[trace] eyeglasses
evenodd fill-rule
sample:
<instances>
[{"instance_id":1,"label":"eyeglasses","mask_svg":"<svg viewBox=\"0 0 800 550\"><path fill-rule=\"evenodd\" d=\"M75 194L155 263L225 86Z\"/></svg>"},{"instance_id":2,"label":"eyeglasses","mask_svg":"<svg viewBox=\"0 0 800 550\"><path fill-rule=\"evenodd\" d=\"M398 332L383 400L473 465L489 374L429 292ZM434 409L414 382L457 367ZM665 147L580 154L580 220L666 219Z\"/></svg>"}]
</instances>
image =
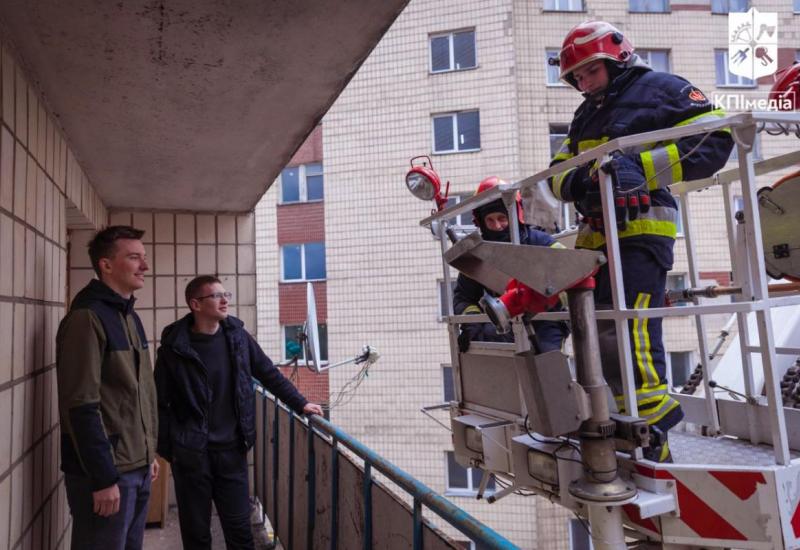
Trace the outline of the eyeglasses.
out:
<instances>
[{"instance_id":1,"label":"eyeglasses","mask_svg":"<svg viewBox=\"0 0 800 550\"><path fill-rule=\"evenodd\" d=\"M216 300L220 300L224 298L229 301L231 300L233 295L232 292L217 292L219 293L214 293L207 295L201 296L194 299L200 300L208 298L213 298Z\"/></svg>"}]
</instances>

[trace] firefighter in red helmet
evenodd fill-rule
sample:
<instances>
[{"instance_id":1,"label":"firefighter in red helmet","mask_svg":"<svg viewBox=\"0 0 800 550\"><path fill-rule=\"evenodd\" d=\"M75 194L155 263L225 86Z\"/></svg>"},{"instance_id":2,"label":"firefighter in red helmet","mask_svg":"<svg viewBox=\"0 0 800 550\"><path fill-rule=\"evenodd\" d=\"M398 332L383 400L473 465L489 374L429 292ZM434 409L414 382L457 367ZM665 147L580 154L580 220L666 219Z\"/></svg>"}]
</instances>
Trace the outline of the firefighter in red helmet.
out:
<instances>
[{"instance_id":1,"label":"firefighter in red helmet","mask_svg":"<svg viewBox=\"0 0 800 550\"><path fill-rule=\"evenodd\" d=\"M511 242L508 212L502 199L498 199L473 210L473 220L485 241ZM479 314L483 313L478 304L485 292L492 293L482 285L463 274L459 274L454 291L454 313L458 315ZM540 353L561 349L564 340L570 334L566 322L546 321L532 321L535 337L531 340L535 350ZM513 334L498 334L494 325L488 322L462 324L459 345L461 351L467 351L470 341L484 341L513 342ZM562 247L551 236L544 232L524 224L521 197L517 194L516 201L517 215L520 222L519 227L520 243L539 246ZM482 180L476 191L476 195L506 182L495 176ZM555 310L561 309L560 304Z\"/></svg>"},{"instance_id":2,"label":"firefighter in red helmet","mask_svg":"<svg viewBox=\"0 0 800 550\"><path fill-rule=\"evenodd\" d=\"M673 249L677 228L677 205L668 188L673 183L710 176L725 164L733 147L730 131L716 131L708 134L658 142L613 153L611 161L600 169L595 163L567 170L552 177L549 184L555 196L562 201L573 202L582 216L575 247L597 250L605 250L605 223L617 223L626 303L628 308L651 308L664 306L666 275L673 265ZM607 22L593 21L576 25L566 36L558 58L561 79L582 93L585 99L575 113L566 138L550 165L555 165L609 140L628 135L719 119L725 114L713 106L701 91L680 76L654 71L635 54L633 45L622 32ZM645 418L654 430L663 434L663 444L647 451L644 457L658 461L671 460L665 433L684 417L679 403L668 394L666 364L660 317L629 323L630 338L639 416ZM601 322L599 326L604 374L617 399L618 406L623 410L622 385L613 322ZM625 208L617 208L613 220L603 219L597 169L611 174L616 205L625 204ZM595 302L599 308L609 307L612 300L607 264L596 276Z\"/></svg>"}]
</instances>

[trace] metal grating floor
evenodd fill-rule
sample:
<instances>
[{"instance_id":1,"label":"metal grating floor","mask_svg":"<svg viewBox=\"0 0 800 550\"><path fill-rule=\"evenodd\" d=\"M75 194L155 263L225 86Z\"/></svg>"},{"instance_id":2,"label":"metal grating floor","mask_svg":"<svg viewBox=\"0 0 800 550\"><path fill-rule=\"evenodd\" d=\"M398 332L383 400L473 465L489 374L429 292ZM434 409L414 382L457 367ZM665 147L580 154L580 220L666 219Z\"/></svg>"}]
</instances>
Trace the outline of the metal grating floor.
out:
<instances>
[{"instance_id":1,"label":"metal grating floor","mask_svg":"<svg viewBox=\"0 0 800 550\"><path fill-rule=\"evenodd\" d=\"M669 432L669 445L675 464L712 464L732 466L769 466L775 464L773 448L767 445L754 445L747 441L723 437L717 438L705 437L685 432L678 432L674 430ZM800 458L800 453L791 450L791 458Z\"/></svg>"}]
</instances>

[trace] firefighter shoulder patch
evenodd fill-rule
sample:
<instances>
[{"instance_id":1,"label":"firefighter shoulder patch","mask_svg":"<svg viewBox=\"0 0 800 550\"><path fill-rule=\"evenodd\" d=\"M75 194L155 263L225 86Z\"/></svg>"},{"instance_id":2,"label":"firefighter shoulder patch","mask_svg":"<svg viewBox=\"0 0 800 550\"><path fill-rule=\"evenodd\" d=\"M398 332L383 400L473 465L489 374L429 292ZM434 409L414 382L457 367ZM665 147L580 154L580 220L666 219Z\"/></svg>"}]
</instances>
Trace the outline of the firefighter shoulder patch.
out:
<instances>
[{"instance_id":1,"label":"firefighter shoulder patch","mask_svg":"<svg viewBox=\"0 0 800 550\"><path fill-rule=\"evenodd\" d=\"M709 103L709 101L705 94L697 88L690 85L683 88L682 91L692 103L699 105L705 105Z\"/></svg>"}]
</instances>

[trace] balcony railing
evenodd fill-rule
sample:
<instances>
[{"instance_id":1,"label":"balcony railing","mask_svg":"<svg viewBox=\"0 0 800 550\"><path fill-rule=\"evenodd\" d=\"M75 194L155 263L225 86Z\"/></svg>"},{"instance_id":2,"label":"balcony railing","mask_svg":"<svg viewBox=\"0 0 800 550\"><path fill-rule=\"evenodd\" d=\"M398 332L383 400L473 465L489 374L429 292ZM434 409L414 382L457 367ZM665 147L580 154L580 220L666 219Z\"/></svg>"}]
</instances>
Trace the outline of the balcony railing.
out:
<instances>
[{"instance_id":1,"label":"balcony railing","mask_svg":"<svg viewBox=\"0 0 800 550\"><path fill-rule=\"evenodd\" d=\"M423 506L432 511L482 549L513 549L515 545L323 418L315 416L308 421L295 415L256 383L257 440L255 446L254 486L255 494L262 504L262 513L268 517L278 539L287 550L352 549L356 548L405 549L454 549L461 548L423 517ZM414 503L411 507L373 477L373 470L381 473ZM363 466L347 455L352 454L363 460Z\"/></svg>"}]
</instances>

